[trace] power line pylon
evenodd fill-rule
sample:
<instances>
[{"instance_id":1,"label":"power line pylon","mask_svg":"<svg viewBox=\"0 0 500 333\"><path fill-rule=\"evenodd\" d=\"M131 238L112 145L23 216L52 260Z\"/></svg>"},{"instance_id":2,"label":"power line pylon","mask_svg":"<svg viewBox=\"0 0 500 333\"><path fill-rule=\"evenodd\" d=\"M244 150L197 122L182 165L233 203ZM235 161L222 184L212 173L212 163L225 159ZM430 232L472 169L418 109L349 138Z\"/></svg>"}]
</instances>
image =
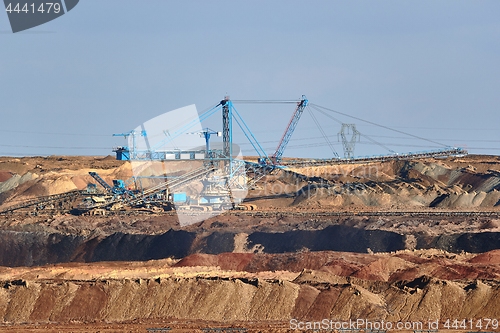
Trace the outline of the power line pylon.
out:
<instances>
[{"instance_id":1,"label":"power line pylon","mask_svg":"<svg viewBox=\"0 0 500 333\"><path fill-rule=\"evenodd\" d=\"M360 138L360 132L356 128L355 124L347 124L343 123L340 131L338 134L342 139L344 154L345 159L352 159L354 156L354 152L355 144ZM350 138L347 137L351 134Z\"/></svg>"}]
</instances>

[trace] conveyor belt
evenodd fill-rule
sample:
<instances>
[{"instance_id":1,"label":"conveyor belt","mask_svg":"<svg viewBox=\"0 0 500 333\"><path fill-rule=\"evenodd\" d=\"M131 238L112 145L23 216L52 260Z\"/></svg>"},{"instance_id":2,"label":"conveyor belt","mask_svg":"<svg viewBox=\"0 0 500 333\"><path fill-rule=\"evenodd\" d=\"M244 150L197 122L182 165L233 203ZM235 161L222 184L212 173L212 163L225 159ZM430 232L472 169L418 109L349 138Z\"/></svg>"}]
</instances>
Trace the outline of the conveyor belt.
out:
<instances>
[{"instance_id":1,"label":"conveyor belt","mask_svg":"<svg viewBox=\"0 0 500 333\"><path fill-rule=\"evenodd\" d=\"M328 165L351 164L375 162L383 162L393 160L407 160L425 158L447 157L468 155L467 151L460 148L453 148L450 149L435 151L388 155L348 159L339 159L317 160L295 161L282 161L280 165L292 167L302 167L315 166Z\"/></svg>"},{"instance_id":2,"label":"conveyor belt","mask_svg":"<svg viewBox=\"0 0 500 333\"><path fill-rule=\"evenodd\" d=\"M71 198L75 198L81 195L85 191L75 190L73 191L67 192L59 194L52 195L30 200L25 201L8 207L0 211L0 215L1 214L32 206L51 203L61 200L66 200Z\"/></svg>"}]
</instances>

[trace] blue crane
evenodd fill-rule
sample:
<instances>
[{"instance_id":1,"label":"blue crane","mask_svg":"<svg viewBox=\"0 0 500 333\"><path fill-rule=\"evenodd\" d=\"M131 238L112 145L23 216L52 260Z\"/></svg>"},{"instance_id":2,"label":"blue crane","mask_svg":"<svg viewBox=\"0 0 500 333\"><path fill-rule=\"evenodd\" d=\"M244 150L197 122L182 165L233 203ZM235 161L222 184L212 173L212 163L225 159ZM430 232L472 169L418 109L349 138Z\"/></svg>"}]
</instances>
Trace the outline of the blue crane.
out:
<instances>
[{"instance_id":1,"label":"blue crane","mask_svg":"<svg viewBox=\"0 0 500 333\"><path fill-rule=\"evenodd\" d=\"M308 103L308 101L305 95L302 95L301 101L297 102L297 106L293 115L292 116L275 152L271 157L272 163L279 164L282 158L285 149L288 144L291 137L297 125L304 110Z\"/></svg>"},{"instance_id":2,"label":"blue crane","mask_svg":"<svg viewBox=\"0 0 500 333\"><path fill-rule=\"evenodd\" d=\"M219 137L222 136L222 132L215 131L208 128L206 128L199 132L190 133L193 134L198 134L203 137L204 137L205 141L205 151L206 149L205 156L206 158L210 158L213 157L213 154L210 154L210 141L211 135L215 135Z\"/></svg>"},{"instance_id":3,"label":"blue crane","mask_svg":"<svg viewBox=\"0 0 500 333\"><path fill-rule=\"evenodd\" d=\"M113 136L121 136L125 138L126 139L130 136L132 136L132 150L127 146L123 146L117 147L113 149L113 152L115 152L117 156L117 160L128 160L136 158L134 157L136 156L130 156L130 151L134 155L136 154L136 138L137 134L139 134L144 137L146 137L146 132L147 131L143 130L139 133L133 130L125 133L113 134Z\"/></svg>"}]
</instances>

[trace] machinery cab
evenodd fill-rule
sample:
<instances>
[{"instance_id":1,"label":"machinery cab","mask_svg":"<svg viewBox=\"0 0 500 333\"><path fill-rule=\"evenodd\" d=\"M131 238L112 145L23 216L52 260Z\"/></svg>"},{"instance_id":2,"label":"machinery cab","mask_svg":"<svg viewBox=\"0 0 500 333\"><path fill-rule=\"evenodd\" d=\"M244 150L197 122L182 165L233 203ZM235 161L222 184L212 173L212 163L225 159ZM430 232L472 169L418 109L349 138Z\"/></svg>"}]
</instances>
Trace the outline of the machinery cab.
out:
<instances>
[{"instance_id":1,"label":"machinery cab","mask_svg":"<svg viewBox=\"0 0 500 333\"><path fill-rule=\"evenodd\" d=\"M126 192L127 192L126 186L124 181L120 179L116 179L114 180L113 181L113 187L112 192L116 194L122 194Z\"/></svg>"}]
</instances>

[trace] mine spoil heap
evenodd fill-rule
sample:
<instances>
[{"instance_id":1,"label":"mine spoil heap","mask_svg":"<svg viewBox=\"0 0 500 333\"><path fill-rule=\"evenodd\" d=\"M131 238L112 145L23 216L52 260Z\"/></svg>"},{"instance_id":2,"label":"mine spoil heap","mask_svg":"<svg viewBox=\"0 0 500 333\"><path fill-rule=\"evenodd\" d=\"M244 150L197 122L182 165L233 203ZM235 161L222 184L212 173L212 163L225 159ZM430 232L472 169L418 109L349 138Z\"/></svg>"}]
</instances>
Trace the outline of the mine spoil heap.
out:
<instances>
[{"instance_id":1,"label":"mine spoil heap","mask_svg":"<svg viewBox=\"0 0 500 333\"><path fill-rule=\"evenodd\" d=\"M337 165L293 166L288 171L267 175L250 190L244 202L255 207L253 211L230 211L192 225L180 228L175 211L139 210L107 211L105 216L71 215L71 209L78 203L79 195L68 195L51 206L28 206L6 212L8 208L41 198L82 192L92 180L88 172L97 172L108 183L133 176L129 163L109 157L66 157L0 158L0 211L0 271L0 330L36 331L67 330L78 332L92 327L104 331L142 331L151 327L169 327L180 332L192 332L209 327L245 327L251 332L288 332L290 318L305 321L328 319L342 320L355 319L426 322L430 320L500 318L499 294L500 256L500 160L497 156L471 156Z\"/></svg>"}]
</instances>

